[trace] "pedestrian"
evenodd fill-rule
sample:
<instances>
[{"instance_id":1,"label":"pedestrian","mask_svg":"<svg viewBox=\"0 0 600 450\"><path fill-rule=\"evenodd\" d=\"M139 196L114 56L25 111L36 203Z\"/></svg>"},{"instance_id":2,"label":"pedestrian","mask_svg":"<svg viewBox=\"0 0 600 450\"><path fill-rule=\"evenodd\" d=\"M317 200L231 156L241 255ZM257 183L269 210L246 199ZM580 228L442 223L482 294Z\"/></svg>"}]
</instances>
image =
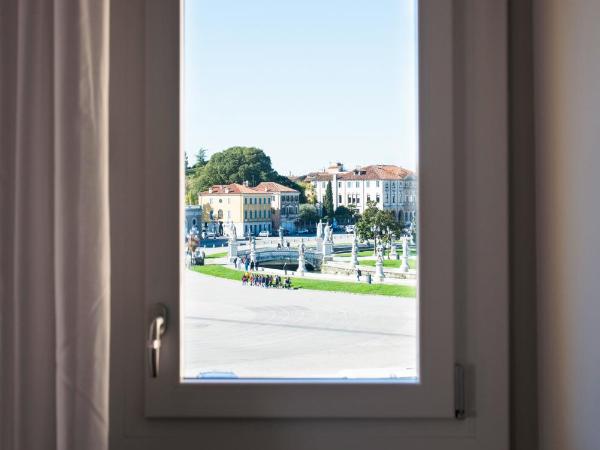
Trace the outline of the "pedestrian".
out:
<instances>
[{"instance_id":1,"label":"pedestrian","mask_svg":"<svg viewBox=\"0 0 600 450\"><path fill-rule=\"evenodd\" d=\"M361 278L362 273L360 269L358 269L356 270L356 274L357 282L361 281L360 280L360 276Z\"/></svg>"},{"instance_id":2,"label":"pedestrian","mask_svg":"<svg viewBox=\"0 0 600 450\"><path fill-rule=\"evenodd\" d=\"M246 272L248 272L249 266L249 262L248 258L244 257L244 263Z\"/></svg>"},{"instance_id":3,"label":"pedestrian","mask_svg":"<svg viewBox=\"0 0 600 450\"><path fill-rule=\"evenodd\" d=\"M233 263L235 268L237 269L238 268L237 261L238 263L238 258L236 257L234 257Z\"/></svg>"},{"instance_id":4,"label":"pedestrian","mask_svg":"<svg viewBox=\"0 0 600 450\"><path fill-rule=\"evenodd\" d=\"M252 261L250 263L250 269L251 271L255 270L255 263L256 262Z\"/></svg>"}]
</instances>

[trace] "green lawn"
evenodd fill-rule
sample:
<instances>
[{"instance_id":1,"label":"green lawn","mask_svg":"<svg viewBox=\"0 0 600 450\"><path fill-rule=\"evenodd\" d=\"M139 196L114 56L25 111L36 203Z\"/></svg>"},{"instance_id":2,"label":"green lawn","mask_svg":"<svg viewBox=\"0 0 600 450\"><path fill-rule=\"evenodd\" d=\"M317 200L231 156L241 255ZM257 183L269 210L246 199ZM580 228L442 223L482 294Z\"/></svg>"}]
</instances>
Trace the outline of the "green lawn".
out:
<instances>
[{"instance_id":1,"label":"green lawn","mask_svg":"<svg viewBox=\"0 0 600 450\"><path fill-rule=\"evenodd\" d=\"M362 250L358 252L358 257L373 256L374 256L374 251L372 250ZM345 257L349 257L352 255L350 251L345 253L335 253L334 256ZM416 250L409 250L409 255L412 256L416 256ZM398 254L401 255L402 251L398 249ZM386 256L388 252L385 252Z\"/></svg>"},{"instance_id":2,"label":"green lawn","mask_svg":"<svg viewBox=\"0 0 600 450\"><path fill-rule=\"evenodd\" d=\"M374 251L372 250L362 250L358 252L358 257L372 256L374 255ZM348 257L352 256L351 252L347 252L349 253L338 253L340 254L334 253L334 256L347 257Z\"/></svg>"},{"instance_id":3,"label":"green lawn","mask_svg":"<svg viewBox=\"0 0 600 450\"><path fill-rule=\"evenodd\" d=\"M209 254L206 255L206 259L215 259L219 258L226 257L228 253L226 250L225 252L221 252L217 253Z\"/></svg>"},{"instance_id":4,"label":"green lawn","mask_svg":"<svg viewBox=\"0 0 600 450\"><path fill-rule=\"evenodd\" d=\"M390 260L384 259L383 263L384 267L393 268L400 268L401 264L401 260ZM370 259L362 259L358 261L360 265L374 267L377 260ZM416 268L416 261L413 257L408 259L409 268L414 269Z\"/></svg>"},{"instance_id":5,"label":"green lawn","mask_svg":"<svg viewBox=\"0 0 600 450\"><path fill-rule=\"evenodd\" d=\"M358 294L381 295L385 296L408 297L412 298L416 296L416 288L412 286L385 284L368 284L363 282L359 283L311 279L307 278L292 277L292 286L298 288L313 290L326 291L345 292ZM237 281L241 282L242 272L219 265L207 265L203 266L193 266L193 270L203 274Z\"/></svg>"}]
</instances>

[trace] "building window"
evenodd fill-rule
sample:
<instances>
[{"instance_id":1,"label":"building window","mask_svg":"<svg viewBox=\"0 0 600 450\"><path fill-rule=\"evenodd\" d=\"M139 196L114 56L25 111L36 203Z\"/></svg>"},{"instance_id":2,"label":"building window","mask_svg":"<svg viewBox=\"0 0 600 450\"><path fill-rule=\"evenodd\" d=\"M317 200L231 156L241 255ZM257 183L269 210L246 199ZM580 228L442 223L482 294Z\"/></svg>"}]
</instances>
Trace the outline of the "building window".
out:
<instances>
[{"instance_id":1,"label":"building window","mask_svg":"<svg viewBox=\"0 0 600 450\"><path fill-rule=\"evenodd\" d=\"M342 186L342 182L339 181L338 184L338 188L341 188Z\"/></svg>"},{"instance_id":2,"label":"building window","mask_svg":"<svg viewBox=\"0 0 600 450\"><path fill-rule=\"evenodd\" d=\"M212 204L213 203L213 199L211 197L209 200L209 204Z\"/></svg>"},{"instance_id":3,"label":"building window","mask_svg":"<svg viewBox=\"0 0 600 450\"><path fill-rule=\"evenodd\" d=\"M219 199L219 203L222 203L222 199L220 197Z\"/></svg>"},{"instance_id":4,"label":"building window","mask_svg":"<svg viewBox=\"0 0 600 450\"><path fill-rule=\"evenodd\" d=\"M368 181L366 181L366 187L369 188L370 186L370 182Z\"/></svg>"},{"instance_id":5,"label":"building window","mask_svg":"<svg viewBox=\"0 0 600 450\"><path fill-rule=\"evenodd\" d=\"M351 187L351 181L348 181L347 183L347 187Z\"/></svg>"},{"instance_id":6,"label":"building window","mask_svg":"<svg viewBox=\"0 0 600 450\"><path fill-rule=\"evenodd\" d=\"M366 201L369 202L371 201L370 194L367 194Z\"/></svg>"},{"instance_id":7,"label":"building window","mask_svg":"<svg viewBox=\"0 0 600 450\"><path fill-rule=\"evenodd\" d=\"M356 203L359 204L360 202L360 196L357 196L356 199Z\"/></svg>"},{"instance_id":8,"label":"building window","mask_svg":"<svg viewBox=\"0 0 600 450\"><path fill-rule=\"evenodd\" d=\"M379 203L380 201L380 195L378 194L376 194L376 202Z\"/></svg>"},{"instance_id":9,"label":"building window","mask_svg":"<svg viewBox=\"0 0 600 450\"><path fill-rule=\"evenodd\" d=\"M247 219L247 211L244 211L244 219Z\"/></svg>"},{"instance_id":10,"label":"building window","mask_svg":"<svg viewBox=\"0 0 600 450\"><path fill-rule=\"evenodd\" d=\"M396 204L395 203L395 195L393 195L392 198L392 203Z\"/></svg>"},{"instance_id":11,"label":"building window","mask_svg":"<svg viewBox=\"0 0 600 450\"><path fill-rule=\"evenodd\" d=\"M358 181L355 182L355 186L357 189L360 185L360 182Z\"/></svg>"},{"instance_id":12,"label":"building window","mask_svg":"<svg viewBox=\"0 0 600 450\"><path fill-rule=\"evenodd\" d=\"M223 212L220 208L218 211L218 219L222 219L223 217Z\"/></svg>"},{"instance_id":13,"label":"building window","mask_svg":"<svg viewBox=\"0 0 600 450\"><path fill-rule=\"evenodd\" d=\"M322 187L325 188L326 188L326 182L322 182Z\"/></svg>"},{"instance_id":14,"label":"building window","mask_svg":"<svg viewBox=\"0 0 600 450\"><path fill-rule=\"evenodd\" d=\"M338 195L338 203L340 203L341 205L342 201L342 195Z\"/></svg>"},{"instance_id":15,"label":"building window","mask_svg":"<svg viewBox=\"0 0 600 450\"><path fill-rule=\"evenodd\" d=\"M376 183L376 187L380 187L380 181L377 180Z\"/></svg>"}]
</instances>

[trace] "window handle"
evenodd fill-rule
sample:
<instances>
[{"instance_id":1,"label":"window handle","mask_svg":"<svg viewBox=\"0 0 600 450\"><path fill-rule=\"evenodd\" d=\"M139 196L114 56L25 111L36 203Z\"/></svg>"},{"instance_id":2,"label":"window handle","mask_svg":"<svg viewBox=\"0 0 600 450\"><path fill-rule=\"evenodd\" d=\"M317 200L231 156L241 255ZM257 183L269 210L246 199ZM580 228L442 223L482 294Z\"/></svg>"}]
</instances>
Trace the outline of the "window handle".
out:
<instances>
[{"instance_id":1,"label":"window handle","mask_svg":"<svg viewBox=\"0 0 600 450\"><path fill-rule=\"evenodd\" d=\"M162 304L158 304L153 307L151 316L152 318L149 327L149 336L147 346L148 346L149 358L150 374L152 378L157 378L159 372L160 354L160 349L162 341L162 337L166 330L167 326L167 308Z\"/></svg>"}]
</instances>

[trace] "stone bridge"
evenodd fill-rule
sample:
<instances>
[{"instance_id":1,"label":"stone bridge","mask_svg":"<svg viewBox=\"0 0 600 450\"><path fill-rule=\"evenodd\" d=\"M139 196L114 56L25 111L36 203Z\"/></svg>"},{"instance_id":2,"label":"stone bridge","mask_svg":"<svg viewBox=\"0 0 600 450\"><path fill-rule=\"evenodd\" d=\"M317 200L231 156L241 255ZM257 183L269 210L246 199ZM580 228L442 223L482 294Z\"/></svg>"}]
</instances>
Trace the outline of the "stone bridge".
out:
<instances>
[{"instance_id":1,"label":"stone bridge","mask_svg":"<svg viewBox=\"0 0 600 450\"><path fill-rule=\"evenodd\" d=\"M257 247L255 251L255 257L259 264L266 265L271 265L298 264L298 248ZM320 271L322 266L323 256L322 251L315 248L307 247L304 252L305 258L305 265L308 270L313 270ZM347 253L351 252L352 245L348 244L334 245L333 254ZM250 250L248 246L243 246L242 248L238 248L237 253L238 258L245 257L250 258ZM366 245L361 245L358 250L364 250L373 247Z\"/></svg>"}]
</instances>

